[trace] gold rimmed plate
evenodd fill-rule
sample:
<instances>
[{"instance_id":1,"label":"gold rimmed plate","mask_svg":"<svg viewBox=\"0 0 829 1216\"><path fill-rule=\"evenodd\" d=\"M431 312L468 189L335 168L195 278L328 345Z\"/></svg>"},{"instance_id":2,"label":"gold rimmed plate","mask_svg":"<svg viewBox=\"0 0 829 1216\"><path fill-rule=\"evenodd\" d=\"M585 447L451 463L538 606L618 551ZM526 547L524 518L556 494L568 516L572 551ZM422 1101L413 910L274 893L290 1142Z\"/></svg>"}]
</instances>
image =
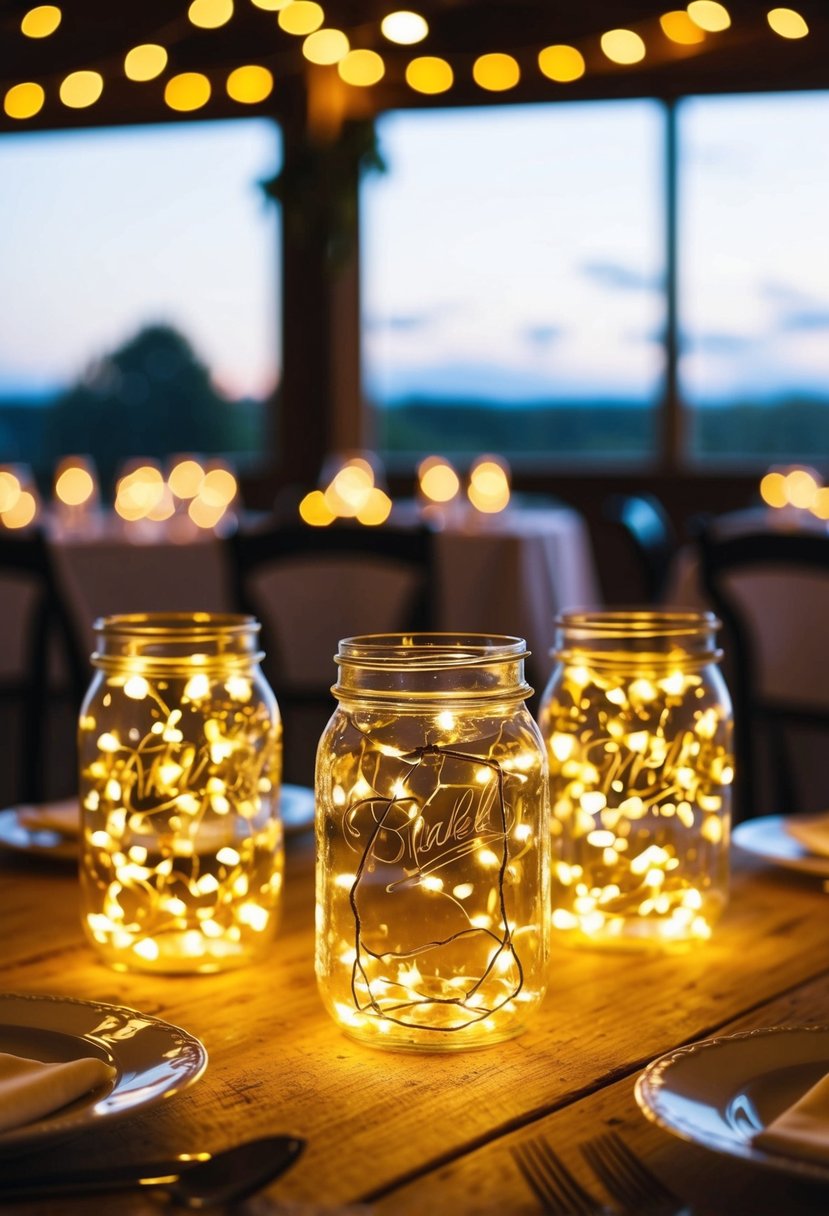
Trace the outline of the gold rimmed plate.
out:
<instances>
[{"instance_id":1,"label":"gold rimmed plate","mask_svg":"<svg viewBox=\"0 0 829 1216\"><path fill-rule=\"evenodd\" d=\"M126 1007L61 997L0 994L0 1051L52 1063L94 1056L116 1068L115 1080L43 1118L0 1133L0 1155L31 1151L45 1144L139 1112L195 1083L207 1067L207 1051L199 1040L181 1028Z\"/></svg>"}]
</instances>

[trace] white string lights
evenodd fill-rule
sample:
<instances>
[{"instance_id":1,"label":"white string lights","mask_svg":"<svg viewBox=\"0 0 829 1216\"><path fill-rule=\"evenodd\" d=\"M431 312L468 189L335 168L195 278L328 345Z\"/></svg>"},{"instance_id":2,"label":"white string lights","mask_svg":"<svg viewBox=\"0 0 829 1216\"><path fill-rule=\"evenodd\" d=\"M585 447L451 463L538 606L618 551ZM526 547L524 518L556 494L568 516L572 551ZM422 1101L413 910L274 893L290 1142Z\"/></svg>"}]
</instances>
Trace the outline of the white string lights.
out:
<instances>
[{"instance_id":1,"label":"white string lights","mask_svg":"<svg viewBox=\"0 0 829 1216\"><path fill-rule=\"evenodd\" d=\"M57 100L69 108L91 108L106 92L106 82L124 74L131 80L147 84L160 80L165 105L178 112L201 110L214 98L227 98L243 106L261 104L270 97L280 76L299 70L304 62L336 68L341 81L354 88L369 88L384 80L404 82L412 90L425 96L444 94L457 85L473 84L486 93L506 93L536 74L563 86L587 75L643 63L656 63L672 56L671 47L696 50L717 46L721 38L736 27L727 8L714 0L693 0L683 9L668 11L637 27L598 31L578 46L557 42L551 26L549 45L493 48L485 54L439 54L428 42L435 36L422 14L408 10L390 11L378 22L365 22L351 31L328 24L325 8L314 0L249 0L254 7L275 17L273 46L260 56L265 62L234 64L223 68L165 74L172 45L197 29L216 37L243 13L244 0L207 0L182 1L181 20L147 43L125 48L117 60L80 64L65 76L3 82L3 114L16 122L28 121ZM32 39L61 38L62 13L56 5L39 5L26 12L20 23L20 35ZM765 30L790 43L810 34L806 20L793 8L770 8L765 15ZM276 62L289 65L287 73L273 70ZM297 60L293 38L302 39Z\"/></svg>"}]
</instances>

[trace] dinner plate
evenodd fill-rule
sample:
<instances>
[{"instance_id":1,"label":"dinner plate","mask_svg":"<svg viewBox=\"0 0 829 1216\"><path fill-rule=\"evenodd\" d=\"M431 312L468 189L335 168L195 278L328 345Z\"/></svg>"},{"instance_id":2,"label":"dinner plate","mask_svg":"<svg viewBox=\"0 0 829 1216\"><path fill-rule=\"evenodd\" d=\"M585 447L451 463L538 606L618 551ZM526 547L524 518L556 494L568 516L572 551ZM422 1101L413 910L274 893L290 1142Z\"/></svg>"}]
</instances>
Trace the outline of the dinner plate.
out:
<instances>
[{"instance_id":1,"label":"dinner plate","mask_svg":"<svg viewBox=\"0 0 829 1216\"><path fill-rule=\"evenodd\" d=\"M207 1052L200 1041L182 1029L129 1008L62 997L0 994L0 1051L48 1062L63 1062L82 1057L96 1057L115 1067L116 1078L107 1086L94 1091L39 1120L0 1133L0 1155L34 1150L44 1144L137 1112L195 1083L207 1066Z\"/></svg>"},{"instance_id":2,"label":"dinner plate","mask_svg":"<svg viewBox=\"0 0 829 1216\"><path fill-rule=\"evenodd\" d=\"M829 1184L829 1166L755 1148L751 1139L829 1072L829 1026L789 1027L783 1025L704 1040L678 1049L653 1061L637 1079L634 1096L644 1114L663 1129L706 1148L760 1165Z\"/></svg>"},{"instance_id":3,"label":"dinner plate","mask_svg":"<svg viewBox=\"0 0 829 1216\"><path fill-rule=\"evenodd\" d=\"M824 877L829 877L829 858L810 853L797 839L786 830L786 824L796 821L794 817L776 816L765 816L743 821L732 830L732 841L746 852L784 867ZM799 815L798 819L806 823L808 817Z\"/></svg>"},{"instance_id":4,"label":"dinner plate","mask_svg":"<svg viewBox=\"0 0 829 1216\"><path fill-rule=\"evenodd\" d=\"M0 811L0 847L58 861L76 862L77 858L77 838L46 827L36 828L22 821L21 816L36 809L32 807L14 807ZM282 784L280 796L280 808L286 835L298 834L310 828L314 821L314 792L311 788L289 784ZM69 799L42 805L44 811L53 813L58 817L76 805L76 799Z\"/></svg>"}]
</instances>

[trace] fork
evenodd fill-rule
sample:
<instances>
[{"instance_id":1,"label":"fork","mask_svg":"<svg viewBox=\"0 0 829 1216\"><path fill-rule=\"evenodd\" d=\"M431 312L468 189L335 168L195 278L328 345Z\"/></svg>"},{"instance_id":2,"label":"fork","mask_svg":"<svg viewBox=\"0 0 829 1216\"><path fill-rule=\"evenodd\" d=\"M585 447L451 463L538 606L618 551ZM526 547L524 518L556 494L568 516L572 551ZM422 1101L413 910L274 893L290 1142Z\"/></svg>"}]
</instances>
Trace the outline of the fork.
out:
<instances>
[{"instance_id":1,"label":"fork","mask_svg":"<svg viewBox=\"0 0 829 1216\"><path fill-rule=\"evenodd\" d=\"M628 1212L641 1216L681 1216L683 1201L666 1187L635 1155L616 1132L608 1132L580 1146L583 1156L607 1191Z\"/></svg>"},{"instance_id":2,"label":"fork","mask_svg":"<svg viewBox=\"0 0 829 1216\"><path fill-rule=\"evenodd\" d=\"M541 1204L546 1216L614 1216L611 1210L604 1206L581 1185L561 1160L542 1135L511 1147L511 1152L518 1168L527 1184Z\"/></svg>"}]
</instances>

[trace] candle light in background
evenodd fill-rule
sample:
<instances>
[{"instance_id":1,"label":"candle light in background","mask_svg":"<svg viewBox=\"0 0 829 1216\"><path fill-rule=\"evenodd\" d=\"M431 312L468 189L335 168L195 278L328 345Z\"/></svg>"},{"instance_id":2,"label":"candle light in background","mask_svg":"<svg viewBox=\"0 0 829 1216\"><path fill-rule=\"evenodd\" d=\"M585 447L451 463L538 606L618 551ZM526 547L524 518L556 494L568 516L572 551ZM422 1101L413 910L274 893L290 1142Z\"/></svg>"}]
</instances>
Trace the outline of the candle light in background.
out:
<instances>
[{"instance_id":1,"label":"candle light in background","mask_svg":"<svg viewBox=\"0 0 829 1216\"><path fill-rule=\"evenodd\" d=\"M63 458L55 468L53 493L55 517L59 530L65 532L90 531L97 520L100 498L97 475L92 457L75 455Z\"/></svg>"},{"instance_id":2,"label":"candle light in background","mask_svg":"<svg viewBox=\"0 0 829 1216\"><path fill-rule=\"evenodd\" d=\"M421 512L425 518L439 525L447 519L459 498L461 485L459 476L451 463L441 456L434 455L423 458L418 467L418 499Z\"/></svg>"},{"instance_id":3,"label":"candle light in background","mask_svg":"<svg viewBox=\"0 0 829 1216\"><path fill-rule=\"evenodd\" d=\"M497 514L506 509L510 500L510 471L508 463L501 457L489 455L478 457L470 469L467 491L468 500L477 511L487 514Z\"/></svg>"},{"instance_id":4,"label":"candle light in background","mask_svg":"<svg viewBox=\"0 0 829 1216\"><path fill-rule=\"evenodd\" d=\"M373 454L356 454L343 457L330 457L322 469L321 482L325 488L312 491L305 495L299 505L299 513L304 522L312 526L327 526L338 518L351 519L366 526L376 526L385 522L391 511L391 499L379 483L382 478L382 470L378 458Z\"/></svg>"},{"instance_id":5,"label":"candle light in background","mask_svg":"<svg viewBox=\"0 0 829 1216\"><path fill-rule=\"evenodd\" d=\"M165 972L212 972L261 959L275 932L280 907L283 869L283 837L278 805L281 771L281 723L275 699L259 668L258 625L251 617L195 614L113 616L96 622L95 676L82 708L79 725L80 795L83 817L81 876L84 929L92 945L113 968Z\"/></svg>"},{"instance_id":6,"label":"candle light in background","mask_svg":"<svg viewBox=\"0 0 829 1216\"><path fill-rule=\"evenodd\" d=\"M33 476L28 466L18 464L0 467L0 521L4 527L12 530L23 529L36 521L40 512L40 502Z\"/></svg>"},{"instance_id":7,"label":"candle light in background","mask_svg":"<svg viewBox=\"0 0 829 1216\"><path fill-rule=\"evenodd\" d=\"M339 642L338 707L320 742L317 758L317 976L322 998L331 1016L349 1035L374 1046L449 1050L493 1044L520 1032L543 998L547 980L549 826L544 746L523 701L530 692L523 675L525 642L514 638L422 634L352 638Z\"/></svg>"},{"instance_id":8,"label":"candle light in background","mask_svg":"<svg viewBox=\"0 0 829 1216\"><path fill-rule=\"evenodd\" d=\"M564 941L601 946L675 946L707 939L726 902L732 771L730 700L719 670L714 637L719 624L711 613L602 612L565 614L557 621L556 667L541 702L539 722L549 752L553 839L552 924Z\"/></svg>"},{"instance_id":9,"label":"candle light in background","mask_svg":"<svg viewBox=\"0 0 829 1216\"><path fill-rule=\"evenodd\" d=\"M773 467L762 478L760 484L760 494L764 503L773 510L775 518L781 528L796 528L810 522L812 518L822 520L826 519L827 495L823 493L823 478L817 469L803 465Z\"/></svg>"}]
</instances>

